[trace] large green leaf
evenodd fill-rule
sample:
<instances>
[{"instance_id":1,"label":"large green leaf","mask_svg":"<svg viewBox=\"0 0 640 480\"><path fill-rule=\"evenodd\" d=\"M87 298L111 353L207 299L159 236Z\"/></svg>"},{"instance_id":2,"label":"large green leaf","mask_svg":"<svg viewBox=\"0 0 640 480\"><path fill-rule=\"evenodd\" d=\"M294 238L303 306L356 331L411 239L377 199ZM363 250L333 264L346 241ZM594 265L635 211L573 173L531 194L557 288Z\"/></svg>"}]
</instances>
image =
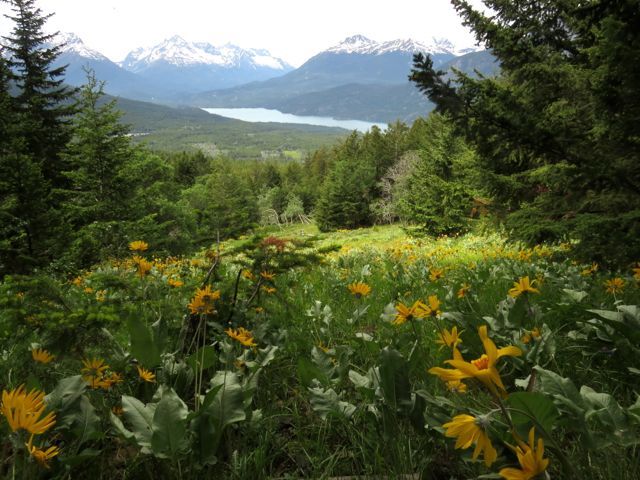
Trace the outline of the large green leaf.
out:
<instances>
[{"instance_id":1,"label":"large green leaf","mask_svg":"<svg viewBox=\"0 0 640 480\"><path fill-rule=\"evenodd\" d=\"M95 409L86 396L82 395L78 403L78 408L74 414L71 428L78 441L79 445L89 440L99 439L102 433L100 426L100 419L96 413Z\"/></svg>"},{"instance_id":2,"label":"large green leaf","mask_svg":"<svg viewBox=\"0 0 640 480\"><path fill-rule=\"evenodd\" d=\"M227 371L218 372L211 381L212 387L205 397L198 413L194 415L190 426L195 435L195 450L201 464L212 464L217 461L216 455L224 429L228 425L247 419L244 403L245 398L240 379L236 373Z\"/></svg>"},{"instance_id":3,"label":"large green leaf","mask_svg":"<svg viewBox=\"0 0 640 480\"><path fill-rule=\"evenodd\" d=\"M399 352L385 348L381 353L379 370L380 378L380 382L386 403L391 407L395 409L412 409L411 390L408 373L409 368L406 360Z\"/></svg>"},{"instance_id":4,"label":"large green leaf","mask_svg":"<svg viewBox=\"0 0 640 480\"><path fill-rule=\"evenodd\" d=\"M195 372L199 371L200 369L205 370L212 367L216 362L218 355L215 347L211 346L205 346L200 348L188 358L186 362L192 369Z\"/></svg>"},{"instance_id":5,"label":"large green leaf","mask_svg":"<svg viewBox=\"0 0 640 480\"><path fill-rule=\"evenodd\" d=\"M558 416L557 410L552 400L543 394L536 392L517 392L509 395L506 403L510 410L513 423L518 427L521 434L526 434L530 427L539 425L548 433L550 433Z\"/></svg>"},{"instance_id":6,"label":"large green leaf","mask_svg":"<svg viewBox=\"0 0 640 480\"><path fill-rule=\"evenodd\" d=\"M82 397L87 385L80 375L69 377L61 379L56 387L45 399L48 409L56 412L56 424L57 428L68 429L72 428L73 423L77 421L78 403L80 398Z\"/></svg>"},{"instance_id":7,"label":"large green leaf","mask_svg":"<svg viewBox=\"0 0 640 480\"><path fill-rule=\"evenodd\" d=\"M142 447L151 447L151 443L153 420L156 404L152 403L145 406L141 401L134 397L123 395L122 400L123 414L124 418L131 426L131 430L135 437L137 443ZM146 454L151 452L143 448Z\"/></svg>"},{"instance_id":8,"label":"large green leaf","mask_svg":"<svg viewBox=\"0 0 640 480\"><path fill-rule=\"evenodd\" d=\"M546 370L539 366L534 367L539 379L539 390L552 396L557 407L566 412L573 414L575 421L583 421L586 407L585 407L583 399L574 384L570 379L562 377L554 372Z\"/></svg>"},{"instance_id":9,"label":"large green leaf","mask_svg":"<svg viewBox=\"0 0 640 480\"><path fill-rule=\"evenodd\" d=\"M311 395L310 401L313 408L324 420L330 415L335 415L339 417L345 417L349 418L356 412L356 407L352 404L341 400L336 392L332 388L325 389L318 385L317 386L308 388Z\"/></svg>"},{"instance_id":10,"label":"large green leaf","mask_svg":"<svg viewBox=\"0 0 640 480\"><path fill-rule=\"evenodd\" d=\"M45 397L45 402L49 408L58 412L69 409L80 397L86 389L87 385L80 375L67 377L60 380L55 388L50 394Z\"/></svg>"},{"instance_id":11,"label":"large green leaf","mask_svg":"<svg viewBox=\"0 0 640 480\"><path fill-rule=\"evenodd\" d=\"M169 458L176 460L180 452L186 448L187 444L186 432L187 434L186 424L188 409L186 405L173 389L164 387L160 401L158 402L153 415L151 445L154 455L161 458Z\"/></svg>"},{"instance_id":12,"label":"large green leaf","mask_svg":"<svg viewBox=\"0 0 640 480\"><path fill-rule=\"evenodd\" d=\"M230 424L245 420L246 414L244 407L244 394L239 376L235 372L225 371L218 372L211 381L212 388L220 386L220 388L207 408L207 414L211 416L215 424L221 429Z\"/></svg>"},{"instance_id":13,"label":"large green leaf","mask_svg":"<svg viewBox=\"0 0 640 480\"><path fill-rule=\"evenodd\" d=\"M149 368L157 366L161 360L160 356L161 352L160 348L155 341L151 330L136 316L131 316L128 321L128 326L131 342L131 352L133 356L137 358L144 367Z\"/></svg>"}]
</instances>

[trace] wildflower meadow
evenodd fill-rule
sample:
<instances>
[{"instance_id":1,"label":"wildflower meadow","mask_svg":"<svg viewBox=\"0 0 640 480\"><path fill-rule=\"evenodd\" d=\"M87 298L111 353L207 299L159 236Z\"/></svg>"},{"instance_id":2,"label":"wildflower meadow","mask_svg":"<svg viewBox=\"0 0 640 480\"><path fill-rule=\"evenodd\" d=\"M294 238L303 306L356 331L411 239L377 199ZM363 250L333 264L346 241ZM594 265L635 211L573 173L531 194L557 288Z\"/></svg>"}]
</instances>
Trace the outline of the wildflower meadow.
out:
<instances>
[{"instance_id":1,"label":"wildflower meadow","mask_svg":"<svg viewBox=\"0 0 640 480\"><path fill-rule=\"evenodd\" d=\"M638 392L639 296L640 267L614 272L570 260L571 244L521 248L494 236L465 236L428 240L409 236L396 226L319 235L309 227L261 234L219 244L190 258L157 258L144 240L131 241L129 257L113 259L64 282L44 275L8 277L1 286L2 400L0 417L2 476L14 478L267 478L324 478L357 475L392 478L636 478L640 472L637 450L640 410Z\"/></svg>"}]
</instances>

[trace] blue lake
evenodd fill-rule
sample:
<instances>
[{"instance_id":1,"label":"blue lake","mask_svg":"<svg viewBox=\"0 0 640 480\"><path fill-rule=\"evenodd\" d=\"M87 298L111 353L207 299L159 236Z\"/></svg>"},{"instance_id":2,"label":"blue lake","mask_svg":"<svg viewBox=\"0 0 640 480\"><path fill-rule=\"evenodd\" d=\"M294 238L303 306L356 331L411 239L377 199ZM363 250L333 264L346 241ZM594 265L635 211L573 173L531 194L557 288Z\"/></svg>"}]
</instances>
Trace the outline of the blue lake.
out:
<instances>
[{"instance_id":1,"label":"blue lake","mask_svg":"<svg viewBox=\"0 0 640 480\"><path fill-rule=\"evenodd\" d=\"M204 111L225 117L250 122L268 122L283 123L304 124L331 127L338 127L350 130L356 130L365 132L375 125L382 129L386 128L387 124L369 122L357 120L339 120L328 117L305 116L283 113L277 110L261 108L203 108Z\"/></svg>"}]
</instances>

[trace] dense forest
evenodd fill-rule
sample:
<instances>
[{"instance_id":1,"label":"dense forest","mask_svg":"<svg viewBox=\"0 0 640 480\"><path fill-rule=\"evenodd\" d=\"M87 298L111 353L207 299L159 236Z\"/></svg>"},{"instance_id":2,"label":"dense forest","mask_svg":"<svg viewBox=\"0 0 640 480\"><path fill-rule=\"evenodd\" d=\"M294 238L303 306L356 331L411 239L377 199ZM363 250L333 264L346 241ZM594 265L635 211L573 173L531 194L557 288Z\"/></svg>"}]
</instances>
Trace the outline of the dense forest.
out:
<instances>
[{"instance_id":1,"label":"dense forest","mask_svg":"<svg viewBox=\"0 0 640 480\"><path fill-rule=\"evenodd\" d=\"M0 61L0 305L1 403L0 477L75 478L82 476L139 478L324 478L339 475L416 475L420 478L475 478L502 464L492 478L632 478L639 473L640 398L637 391L640 287L640 179L640 10L636 1L484 1L493 13L489 17L462 0L451 1L464 22L500 62L501 74L489 77L435 71L430 57L417 53L408 78L437 106L435 111L409 125L399 122L351 134L302 158L240 160L194 151L155 150L135 143L104 83L88 70L86 85L75 90L64 83L65 68L53 66L61 51L43 31L48 18L33 0L11 0L13 30L2 38Z\"/></svg>"}]
</instances>

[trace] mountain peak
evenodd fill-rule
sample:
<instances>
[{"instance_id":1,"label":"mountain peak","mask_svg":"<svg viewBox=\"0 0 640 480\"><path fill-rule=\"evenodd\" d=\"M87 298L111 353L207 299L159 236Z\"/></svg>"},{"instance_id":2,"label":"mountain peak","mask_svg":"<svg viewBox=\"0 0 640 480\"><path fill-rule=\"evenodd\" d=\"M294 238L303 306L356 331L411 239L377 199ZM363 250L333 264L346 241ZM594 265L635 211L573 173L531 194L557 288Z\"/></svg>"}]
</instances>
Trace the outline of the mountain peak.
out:
<instances>
[{"instance_id":1,"label":"mountain peak","mask_svg":"<svg viewBox=\"0 0 640 480\"><path fill-rule=\"evenodd\" d=\"M380 55L392 52L401 52L410 53L423 52L431 54L442 54L459 55L463 53L468 53L471 49L458 49L451 41L441 38L432 38L429 42L425 43L420 42L413 39L396 39L387 41L379 42L370 39L362 35L355 35L348 37L338 44L325 51L331 53Z\"/></svg>"},{"instance_id":2,"label":"mountain peak","mask_svg":"<svg viewBox=\"0 0 640 480\"><path fill-rule=\"evenodd\" d=\"M75 54L90 59L104 61L108 61L107 57L97 51L87 47L79 36L71 32L60 32L52 39L52 44L60 47L62 53L66 53Z\"/></svg>"},{"instance_id":3,"label":"mountain peak","mask_svg":"<svg viewBox=\"0 0 640 480\"><path fill-rule=\"evenodd\" d=\"M285 62L273 56L266 50L245 49L229 43L218 47L206 42L190 42L178 35L175 35L150 48L139 48L130 52L120 65L126 69L135 72L139 72L156 63L162 63L180 67L200 65L230 69L242 67L247 68L268 68L274 70L288 71L292 68Z\"/></svg>"},{"instance_id":4,"label":"mountain peak","mask_svg":"<svg viewBox=\"0 0 640 480\"><path fill-rule=\"evenodd\" d=\"M343 53L359 53L362 51L369 50L372 46L378 43L364 36L358 34L346 38L338 44L334 46L327 50L328 52Z\"/></svg>"}]
</instances>

